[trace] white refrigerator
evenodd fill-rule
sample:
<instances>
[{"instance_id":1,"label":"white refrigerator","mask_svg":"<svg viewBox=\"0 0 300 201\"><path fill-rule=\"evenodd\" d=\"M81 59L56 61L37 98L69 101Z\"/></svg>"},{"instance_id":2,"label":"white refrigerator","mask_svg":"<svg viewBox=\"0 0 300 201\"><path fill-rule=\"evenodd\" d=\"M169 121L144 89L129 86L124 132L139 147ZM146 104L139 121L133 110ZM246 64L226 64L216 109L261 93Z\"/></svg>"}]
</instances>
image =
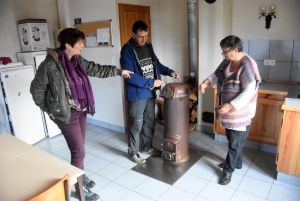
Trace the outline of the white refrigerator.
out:
<instances>
[{"instance_id":1,"label":"white refrigerator","mask_svg":"<svg viewBox=\"0 0 300 201\"><path fill-rule=\"evenodd\" d=\"M11 125L7 117L7 107L5 103L5 100L3 92L3 85L1 81L0 84L0 120L0 134L3 133L12 133ZM19 62L14 62L16 63L9 63L5 65L0 64L0 73L1 75L1 70L9 69L23 66L23 63Z\"/></svg>"},{"instance_id":2,"label":"white refrigerator","mask_svg":"<svg viewBox=\"0 0 300 201\"><path fill-rule=\"evenodd\" d=\"M37 52L25 52L17 53L18 61L22 62L27 65L28 64L34 65L35 73L40 63L44 61L46 57L46 51L39 51ZM50 137L57 136L55 135L61 134L61 132L57 125L50 119L47 113L43 113L43 118L45 126L47 136Z\"/></svg>"},{"instance_id":3,"label":"white refrigerator","mask_svg":"<svg viewBox=\"0 0 300 201\"><path fill-rule=\"evenodd\" d=\"M31 145L45 138L44 124L41 111L34 103L31 96L30 91L30 84L34 77L33 65L27 65L29 66L14 67L2 69L0 71L1 87L1 91L5 104L6 113L4 114L6 119L7 119L10 127L10 133L14 135L14 136Z\"/></svg>"}]
</instances>

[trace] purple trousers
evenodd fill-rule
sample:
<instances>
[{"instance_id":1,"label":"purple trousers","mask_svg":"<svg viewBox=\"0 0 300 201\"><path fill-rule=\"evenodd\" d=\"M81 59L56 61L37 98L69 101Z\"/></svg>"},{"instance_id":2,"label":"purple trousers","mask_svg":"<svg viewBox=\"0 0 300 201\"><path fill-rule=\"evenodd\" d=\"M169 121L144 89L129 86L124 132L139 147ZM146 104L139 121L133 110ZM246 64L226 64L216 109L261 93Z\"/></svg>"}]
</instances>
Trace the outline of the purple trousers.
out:
<instances>
[{"instance_id":1,"label":"purple trousers","mask_svg":"<svg viewBox=\"0 0 300 201\"><path fill-rule=\"evenodd\" d=\"M66 141L68 146L71 153L71 164L81 169L84 169L85 147L84 148L85 141L87 120L87 116L86 112L78 111L71 109L71 114L70 123L65 123L59 120L50 118L54 121L61 131Z\"/></svg>"}]
</instances>

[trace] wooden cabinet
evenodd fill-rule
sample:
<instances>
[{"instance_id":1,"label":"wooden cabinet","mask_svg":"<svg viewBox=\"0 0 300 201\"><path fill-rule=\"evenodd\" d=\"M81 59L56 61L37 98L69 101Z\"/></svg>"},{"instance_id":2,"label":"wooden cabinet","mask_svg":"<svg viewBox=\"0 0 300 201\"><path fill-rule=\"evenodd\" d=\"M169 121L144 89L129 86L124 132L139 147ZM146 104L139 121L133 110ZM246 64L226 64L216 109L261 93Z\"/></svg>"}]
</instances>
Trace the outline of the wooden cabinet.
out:
<instances>
[{"instance_id":1,"label":"wooden cabinet","mask_svg":"<svg viewBox=\"0 0 300 201\"><path fill-rule=\"evenodd\" d=\"M248 138L249 140L266 143L270 144L277 145L280 131L281 127L283 113L280 107L283 105L285 97L287 96L287 92L264 90L259 90L257 102L256 114L254 118L252 119L252 123ZM214 125L214 133L219 133L217 134L225 135L225 128L220 125L220 121L215 118ZM217 91L216 87L214 86L214 103L215 109L218 102ZM215 116L216 118L216 113Z\"/></svg>"},{"instance_id":2,"label":"wooden cabinet","mask_svg":"<svg viewBox=\"0 0 300 201\"><path fill-rule=\"evenodd\" d=\"M278 146L277 159L277 171L298 176L300 176L300 106L296 107L284 105L281 107L284 111L282 128L281 129L281 133Z\"/></svg>"}]
</instances>

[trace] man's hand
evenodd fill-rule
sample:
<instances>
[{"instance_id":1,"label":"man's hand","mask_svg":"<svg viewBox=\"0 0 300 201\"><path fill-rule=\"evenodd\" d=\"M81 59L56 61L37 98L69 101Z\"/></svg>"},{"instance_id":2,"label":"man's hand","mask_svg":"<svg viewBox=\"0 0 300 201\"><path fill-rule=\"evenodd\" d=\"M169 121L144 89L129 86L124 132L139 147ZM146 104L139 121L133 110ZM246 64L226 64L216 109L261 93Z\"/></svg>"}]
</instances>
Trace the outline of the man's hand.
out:
<instances>
[{"instance_id":1,"label":"man's hand","mask_svg":"<svg viewBox=\"0 0 300 201\"><path fill-rule=\"evenodd\" d=\"M164 85L164 82L160 80L154 80L154 87L158 87L162 85L163 83Z\"/></svg>"},{"instance_id":2,"label":"man's hand","mask_svg":"<svg viewBox=\"0 0 300 201\"><path fill-rule=\"evenodd\" d=\"M180 74L175 71L171 73L171 77L173 77L179 80L181 76L180 75Z\"/></svg>"},{"instance_id":3,"label":"man's hand","mask_svg":"<svg viewBox=\"0 0 300 201\"><path fill-rule=\"evenodd\" d=\"M134 72L126 70L123 70L122 72L122 76L125 78L130 78L130 74L134 74Z\"/></svg>"}]
</instances>

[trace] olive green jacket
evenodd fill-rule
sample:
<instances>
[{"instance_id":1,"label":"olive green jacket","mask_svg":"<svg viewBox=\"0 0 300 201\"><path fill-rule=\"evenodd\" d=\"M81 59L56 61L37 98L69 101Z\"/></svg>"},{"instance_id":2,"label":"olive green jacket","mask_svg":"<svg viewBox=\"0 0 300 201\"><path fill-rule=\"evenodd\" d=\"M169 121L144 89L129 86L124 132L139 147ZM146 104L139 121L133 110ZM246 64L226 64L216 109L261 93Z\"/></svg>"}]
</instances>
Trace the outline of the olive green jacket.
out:
<instances>
[{"instance_id":1,"label":"olive green jacket","mask_svg":"<svg viewBox=\"0 0 300 201\"><path fill-rule=\"evenodd\" d=\"M35 103L41 110L50 114L52 113L55 119L57 119L66 123L70 122L71 111L69 103L69 96L66 89L66 85L67 77L66 77L63 65L55 49L48 49L46 59L40 64L36 73L35 77L31 83L30 92ZM89 61L85 60L82 56L78 55L78 58L83 67L86 71L88 76L103 78L111 77L119 75L122 76L122 69L118 69L116 66L95 64L94 62Z\"/></svg>"}]
</instances>

